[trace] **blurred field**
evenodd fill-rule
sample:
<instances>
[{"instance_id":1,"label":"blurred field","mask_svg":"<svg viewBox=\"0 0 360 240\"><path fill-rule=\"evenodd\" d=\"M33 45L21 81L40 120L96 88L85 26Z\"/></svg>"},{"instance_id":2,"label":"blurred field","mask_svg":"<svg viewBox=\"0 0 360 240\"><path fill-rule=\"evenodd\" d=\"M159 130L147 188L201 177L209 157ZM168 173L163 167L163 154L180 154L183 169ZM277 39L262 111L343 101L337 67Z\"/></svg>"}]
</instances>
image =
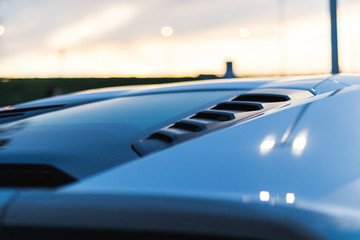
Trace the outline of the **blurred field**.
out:
<instances>
[{"instance_id":1,"label":"blurred field","mask_svg":"<svg viewBox=\"0 0 360 240\"><path fill-rule=\"evenodd\" d=\"M199 78L186 77L188 78L77 78L73 79L65 78L54 78L48 79L44 78L24 79L4 79L0 81L0 107L11 105L46 97L49 95L49 91L56 89L61 89L62 94L74 92L83 90L99 88L115 86L141 85L148 84L157 84L177 82L199 80Z\"/></svg>"}]
</instances>

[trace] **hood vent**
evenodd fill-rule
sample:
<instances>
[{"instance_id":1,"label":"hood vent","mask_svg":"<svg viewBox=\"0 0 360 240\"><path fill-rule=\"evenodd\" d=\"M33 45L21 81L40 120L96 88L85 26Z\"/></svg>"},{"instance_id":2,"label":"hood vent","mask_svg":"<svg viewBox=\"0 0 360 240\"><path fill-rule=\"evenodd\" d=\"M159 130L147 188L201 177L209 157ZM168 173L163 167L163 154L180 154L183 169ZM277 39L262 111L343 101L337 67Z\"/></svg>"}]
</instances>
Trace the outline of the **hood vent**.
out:
<instances>
[{"instance_id":1,"label":"hood vent","mask_svg":"<svg viewBox=\"0 0 360 240\"><path fill-rule=\"evenodd\" d=\"M27 164L0 164L0 187L10 187L29 188L40 187L42 188L57 187L74 182L75 180L74 178L59 170L53 167L47 165Z\"/></svg>"},{"instance_id":2,"label":"hood vent","mask_svg":"<svg viewBox=\"0 0 360 240\"><path fill-rule=\"evenodd\" d=\"M44 106L26 107L21 107L17 108L17 107L2 108L0 111L0 123L3 123L21 119L51 111L57 110L66 107L66 105L48 105Z\"/></svg>"},{"instance_id":3,"label":"hood vent","mask_svg":"<svg viewBox=\"0 0 360 240\"><path fill-rule=\"evenodd\" d=\"M300 100L313 96L311 92L305 90L289 89L256 89L235 97L226 102L222 102L210 108L197 113L190 117L179 121L170 126L164 128L156 132L150 136L137 142L132 145L133 149L141 156L157 151L184 141L224 127L257 117L270 110L281 108L294 102Z\"/></svg>"}]
</instances>

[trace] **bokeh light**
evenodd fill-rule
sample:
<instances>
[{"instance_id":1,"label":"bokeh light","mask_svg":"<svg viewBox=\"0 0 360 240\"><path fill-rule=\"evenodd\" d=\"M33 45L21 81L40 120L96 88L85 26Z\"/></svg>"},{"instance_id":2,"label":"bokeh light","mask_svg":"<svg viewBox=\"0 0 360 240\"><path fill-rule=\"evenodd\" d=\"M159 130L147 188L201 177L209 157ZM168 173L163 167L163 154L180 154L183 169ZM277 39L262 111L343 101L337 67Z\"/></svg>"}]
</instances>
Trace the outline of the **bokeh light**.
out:
<instances>
[{"instance_id":1,"label":"bokeh light","mask_svg":"<svg viewBox=\"0 0 360 240\"><path fill-rule=\"evenodd\" d=\"M173 28L169 26L165 26L161 28L161 35L164 37L168 37L172 36L174 31L173 32Z\"/></svg>"},{"instance_id":2,"label":"bokeh light","mask_svg":"<svg viewBox=\"0 0 360 240\"><path fill-rule=\"evenodd\" d=\"M80 28L79 31L79 36L84 37L88 36L90 34L91 30L88 26L84 26Z\"/></svg>"},{"instance_id":3,"label":"bokeh light","mask_svg":"<svg viewBox=\"0 0 360 240\"><path fill-rule=\"evenodd\" d=\"M238 30L239 37L240 36L242 38L246 39L250 37L250 30L248 28L242 27Z\"/></svg>"},{"instance_id":4,"label":"bokeh light","mask_svg":"<svg viewBox=\"0 0 360 240\"><path fill-rule=\"evenodd\" d=\"M0 36L4 35L5 31L5 27L2 25L0 25Z\"/></svg>"}]
</instances>

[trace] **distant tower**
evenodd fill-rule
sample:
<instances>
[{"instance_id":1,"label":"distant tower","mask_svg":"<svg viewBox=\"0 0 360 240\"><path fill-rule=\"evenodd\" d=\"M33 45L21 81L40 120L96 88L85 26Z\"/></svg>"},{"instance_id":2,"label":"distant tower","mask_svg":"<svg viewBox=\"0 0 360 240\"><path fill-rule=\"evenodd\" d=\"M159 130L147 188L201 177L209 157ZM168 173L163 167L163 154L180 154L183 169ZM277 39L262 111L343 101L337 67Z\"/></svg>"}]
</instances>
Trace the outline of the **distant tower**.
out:
<instances>
[{"instance_id":1,"label":"distant tower","mask_svg":"<svg viewBox=\"0 0 360 240\"><path fill-rule=\"evenodd\" d=\"M222 77L225 78L236 78L236 76L233 71L233 62L229 61L230 62L226 62L226 72L224 76Z\"/></svg>"}]
</instances>

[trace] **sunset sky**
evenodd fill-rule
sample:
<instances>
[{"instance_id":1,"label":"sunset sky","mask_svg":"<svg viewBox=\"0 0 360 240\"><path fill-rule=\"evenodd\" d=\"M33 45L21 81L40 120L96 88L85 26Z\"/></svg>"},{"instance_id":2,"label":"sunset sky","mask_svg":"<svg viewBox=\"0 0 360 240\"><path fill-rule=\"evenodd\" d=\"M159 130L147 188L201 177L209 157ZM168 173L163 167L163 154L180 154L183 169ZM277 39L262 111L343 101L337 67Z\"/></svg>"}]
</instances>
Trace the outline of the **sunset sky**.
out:
<instances>
[{"instance_id":1,"label":"sunset sky","mask_svg":"<svg viewBox=\"0 0 360 240\"><path fill-rule=\"evenodd\" d=\"M328 0L155 0L31 0L0 0L0 77L129 77L196 76L200 73L222 75L225 70L225 61L234 61L234 71L239 75L313 74L330 72L330 31L328 7ZM360 72L360 31L354 31L360 24L360 0L338 0L339 12L340 67L345 72Z\"/></svg>"}]
</instances>

